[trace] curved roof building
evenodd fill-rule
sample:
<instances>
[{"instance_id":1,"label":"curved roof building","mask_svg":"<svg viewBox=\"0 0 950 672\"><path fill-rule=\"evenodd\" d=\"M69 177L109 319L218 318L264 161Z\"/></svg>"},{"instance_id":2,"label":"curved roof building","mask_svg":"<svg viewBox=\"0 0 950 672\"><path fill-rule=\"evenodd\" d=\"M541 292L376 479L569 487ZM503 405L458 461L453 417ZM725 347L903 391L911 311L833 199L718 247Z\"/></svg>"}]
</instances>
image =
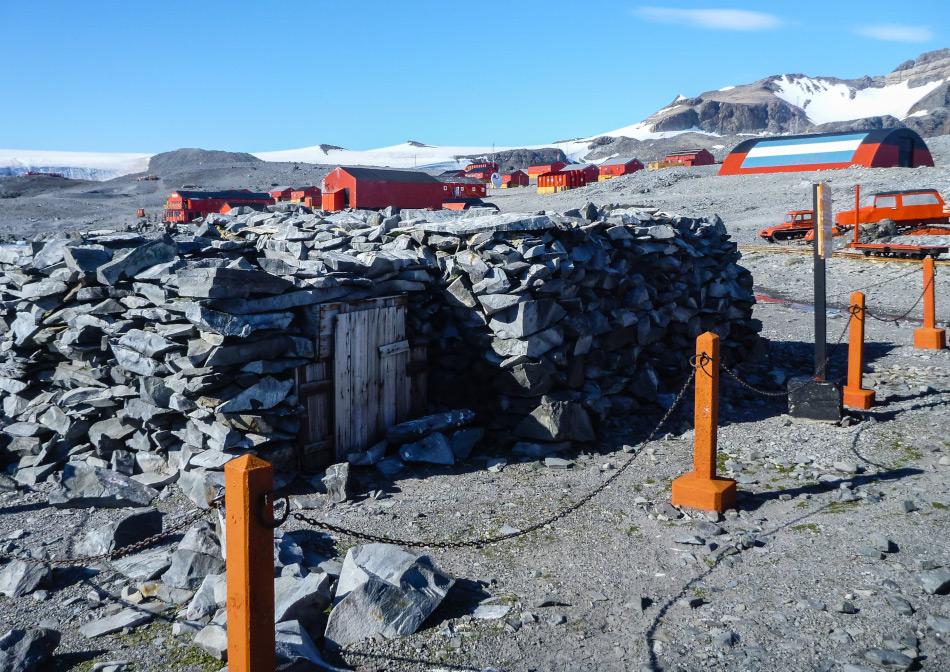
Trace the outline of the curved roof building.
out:
<instances>
[{"instance_id":1,"label":"curved roof building","mask_svg":"<svg viewBox=\"0 0 950 672\"><path fill-rule=\"evenodd\" d=\"M723 162L719 175L788 172L846 168L853 166L878 167L905 167L934 166L933 159L923 139L915 131L905 128L896 128L867 131L813 134L749 139L736 146Z\"/></svg>"}]
</instances>

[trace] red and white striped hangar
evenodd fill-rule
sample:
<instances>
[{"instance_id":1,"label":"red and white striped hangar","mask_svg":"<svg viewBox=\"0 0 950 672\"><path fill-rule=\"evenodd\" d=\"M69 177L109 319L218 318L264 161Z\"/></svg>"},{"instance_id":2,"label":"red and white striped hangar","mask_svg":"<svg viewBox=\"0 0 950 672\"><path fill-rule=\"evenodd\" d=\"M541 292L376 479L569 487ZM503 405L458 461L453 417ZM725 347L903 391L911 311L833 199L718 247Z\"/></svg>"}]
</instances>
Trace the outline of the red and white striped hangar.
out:
<instances>
[{"instance_id":1,"label":"red and white striped hangar","mask_svg":"<svg viewBox=\"0 0 950 672\"><path fill-rule=\"evenodd\" d=\"M826 133L752 139L740 142L723 161L718 175L727 175L839 169L854 166L877 167L907 167L934 166L933 158L923 139L915 131L905 128L895 128L856 132Z\"/></svg>"}]
</instances>

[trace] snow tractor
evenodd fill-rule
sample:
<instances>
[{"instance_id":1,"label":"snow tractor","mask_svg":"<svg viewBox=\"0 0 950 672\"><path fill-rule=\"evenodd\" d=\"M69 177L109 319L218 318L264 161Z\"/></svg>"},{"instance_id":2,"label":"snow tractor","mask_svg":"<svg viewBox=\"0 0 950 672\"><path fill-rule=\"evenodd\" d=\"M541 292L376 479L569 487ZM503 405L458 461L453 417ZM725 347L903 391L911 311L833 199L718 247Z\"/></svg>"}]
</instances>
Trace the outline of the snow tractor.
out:
<instances>
[{"instance_id":1,"label":"snow tractor","mask_svg":"<svg viewBox=\"0 0 950 672\"><path fill-rule=\"evenodd\" d=\"M780 242L805 238L808 232L813 230L814 224L813 211L809 209L792 211L788 212L783 223L760 230L758 235L769 242Z\"/></svg>"},{"instance_id":2,"label":"snow tractor","mask_svg":"<svg viewBox=\"0 0 950 672\"><path fill-rule=\"evenodd\" d=\"M854 228L854 239L849 245L851 249L861 252L866 256L883 256L921 259L927 256L938 257L949 249L945 246L927 246L891 243L890 239L895 236L906 235L950 235L950 210L936 189L918 189L884 192L873 194L861 201L859 184L855 192L856 208L836 214L836 226L850 226Z\"/></svg>"}]
</instances>

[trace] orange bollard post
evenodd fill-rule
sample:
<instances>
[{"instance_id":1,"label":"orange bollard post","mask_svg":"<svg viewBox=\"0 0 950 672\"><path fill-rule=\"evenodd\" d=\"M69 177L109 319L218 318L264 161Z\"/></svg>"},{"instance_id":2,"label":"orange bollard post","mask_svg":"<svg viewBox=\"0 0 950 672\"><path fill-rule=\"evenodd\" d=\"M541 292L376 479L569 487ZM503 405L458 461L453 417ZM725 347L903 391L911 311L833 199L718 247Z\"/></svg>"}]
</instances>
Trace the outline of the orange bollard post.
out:
<instances>
[{"instance_id":1,"label":"orange bollard post","mask_svg":"<svg viewBox=\"0 0 950 672\"><path fill-rule=\"evenodd\" d=\"M859 291L854 291L851 296L851 308L854 312L850 325L848 360L848 379L843 391L843 404L850 408L866 410L871 408L875 399L875 391L862 388L864 360L863 350L865 323L865 295Z\"/></svg>"},{"instance_id":2,"label":"orange bollard post","mask_svg":"<svg viewBox=\"0 0 950 672\"><path fill-rule=\"evenodd\" d=\"M694 470L674 480L672 484L672 504L710 511L722 512L736 504L736 482L730 479L718 478L716 474L716 461L718 418L719 374L719 336L707 331L698 337L696 343L696 359L694 427Z\"/></svg>"},{"instance_id":3,"label":"orange bollard post","mask_svg":"<svg viewBox=\"0 0 950 672\"><path fill-rule=\"evenodd\" d=\"M226 531L226 566L228 645L228 669L232 672L273 672L276 666L274 608L273 530L264 525L260 516L272 519L272 506L266 496L273 489L273 470L269 463L255 456L245 455L232 460L225 465Z\"/></svg>"},{"instance_id":4,"label":"orange bollard post","mask_svg":"<svg viewBox=\"0 0 950 672\"><path fill-rule=\"evenodd\" d=\"M946 345L946 329L936 327L935 306L935 268L934 259L928 256L923 261L924 303L924 325L914 331L914 348L919 349L944 349Z\"/></svg>"}]
</instances>

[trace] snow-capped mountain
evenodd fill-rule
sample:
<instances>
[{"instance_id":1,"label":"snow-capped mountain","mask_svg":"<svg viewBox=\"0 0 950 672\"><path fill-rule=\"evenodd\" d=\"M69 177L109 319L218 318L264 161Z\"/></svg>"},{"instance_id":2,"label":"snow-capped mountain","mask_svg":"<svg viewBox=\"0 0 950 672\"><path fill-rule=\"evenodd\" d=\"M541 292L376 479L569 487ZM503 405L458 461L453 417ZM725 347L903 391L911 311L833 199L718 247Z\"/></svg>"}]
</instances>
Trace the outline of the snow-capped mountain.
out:
<instances>
[{"instance_id":1,"label":"snow-capped mountain","mask_svg":"<svg viewBox=\"0 0 950 672\"><path fill-rule=\"evenodd\" d=\"M853 127L876 128L904 125L913 128L925 136L950 133L948 118L950 74L950 49L940 49L906 62L887 75L850 80L793 74L771 76L750 84L728 86L689 98L680 97L639 124L651 132L683 132L696 129L721 135L769 133L797 133Z\"/></svg>"},{"instance_id":2,"label":"snow-capped mountain","mask_svg":"<svg viewBox=\"0 0 950 672\"><path fill-rule=\"evenodd\" d=\"M691 97L678 96L668 105L640 122L606 132L543 145L512 147L434 146L414 141L376 149L354 150L323 144L288 150L255 152L254 156L265 161L374 165L402 168L445 169L467 164L471 157L518 149L530 154L546 149L560 150L572 161L597 159L668 142L702 143L723 151L725 145L715 144L717 136L800 133L832 130L880 128L905 125L926 136L950 134L950 49L940 49L906 62L887 75L850 80L794 74L774 75L750 84L729 85ZM30 170L61 173L71 178L104 179L147 170L149 155L33 151L0 149L0 176L21 174Z\"/></svg>"}]
</instances>

